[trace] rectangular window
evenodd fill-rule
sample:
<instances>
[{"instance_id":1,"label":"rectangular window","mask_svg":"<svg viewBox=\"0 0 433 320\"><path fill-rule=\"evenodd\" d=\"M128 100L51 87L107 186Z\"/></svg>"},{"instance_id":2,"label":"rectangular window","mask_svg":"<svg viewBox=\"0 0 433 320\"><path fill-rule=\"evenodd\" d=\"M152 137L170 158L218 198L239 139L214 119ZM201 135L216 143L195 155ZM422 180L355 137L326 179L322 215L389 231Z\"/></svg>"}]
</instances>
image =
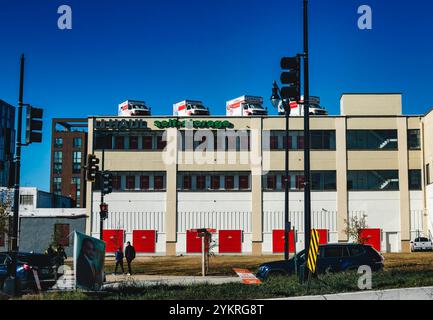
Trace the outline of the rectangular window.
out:
<instances>
[{"instance_id":1,"label":"rectangular window","mask_svg":"<svg viewBox=\"0 0 433 320\"><path fill-rule=\"evenodd\" d=\"M329 130L315 130L311 131L311 142L310 140L312 150L335 150L336 146L336 145L335 131Z\"/></svg>"},{"instance_id":2,"label":"rectangular window","mask_svg":"<svg viewBox=\"0 0 433 320\"><path fill-rule=\"evenodd\" d=\"M216 190L220 189L220 176L211 176L211 189Z\"/></svg>"},{"instance_id":3,"label":"rectangular window","mask_svg":"<svg viewBox=\"0 0 433 320\"><path fill-rule=\"evenodd\" d=\"M112 136L107 134L102 135L100 134L96 134L95 137L95 150L103 150L101 149L109 150L113 148L112 143Z\"/></svg>"},{"instance_id":4,"label":"rectangular window","mask_svg":"<svg viewBox=\"0 0 433 320\"><path fill-rule=\"evenodd\" d=\"M72 172L75 173L79 173L81 172L81 168L82 154L81 152L73 152L73 165Z\"/></svg>"},{"instance_id":5,"label":"rectangular window","mask_svg":"<svg viewBox=\"0 0 433 320\"><path fill-rule=\"evenodd\" d=\"M234 176L225 176L225 180L224 185L225 183L225 189L228 190L233 190L234 188Z\"/></svg>"},{"instance_id":6,"label":"rectangular window","mask_svg":"<svg viewBox=\"0 0 433 320\"><path fill-rule=\"evenodd\" d=\"M62 151L55 151L54 156L54 162L57 163L61 164L62 162L63 155Z\"/></svg>"},{"instance_id":7,"label":"rectangular window","mask_svg":"<svg viewBox=\"0 0 433 320\"><path fill-rule=\"evenodd\" d=\"M23 205L33 205L33 200L34 196L32 195L20 195L20 204Z\"/></svg>"},{"instance_id":8,"label":"rectangular window","mask_svg":"<svg viewBox=\"0 0 433 320\"><path fill-rule=\"evenodd\" d=\"M247 175L243 175L239 176L239 189L242 190L248 190L249 188L249 176Z\"/></svg>"},{"instance_id":9,"label":"rectangular window","mask_svg":"<svg viewBox=\"0 0 433 320\"><path fill-rule=\"evenodd\" d=\"M397 130L347 130L347 150L398 150L398 145Z\"/></svg>"},{"instance_id":10,"label":"rectangular window","mask_svg":"<svg viewBox=\"0 0 433 320\"><path fill-rule=\"evenodd\" d=\"M421 190L422 188L421 174L421 170L409 170L409 190Z\"/></svg>"},{"instance_id":11,"label":"rectangular window","mask_svg":"<svg viewBox=\"0 0 433 320\"><path fill-rule=\"evenodd\" d=\"M120 150L121 150L125 149L124 142L124 136L116 136L115 139L115 149Z\"/></svg>"},{"instance_id":12,"label":"rectangular window","mask_svg":"<svg viewBox=\"0 0 433 320\"><path fill-rule=\"evenodd\" d=\"M369 171L348 171L348 190L353 191L398 191L399 187L398 170L371 170Z\"/></svg>"},{"instance_id":13,"label":"rectangular window","mask_svg":"<svg viewBox=\"0 0 433 320\"><path fill-rule=\"evenodd\" d=\"M164 150L164 149L166 146L166 141L164 141L162 135L158 135L157 138L157 150Z\"/></svg>"},{"instance_id":14,"label":"rectangular window","mask_svg":"<svg viewBox=\"0 0 433 320\"><path fill-rule=\"evenodd\" d=\"M54 227L54 239L55 243L64 247L68 247L69 246L70 226L69 224L55 224Z\"/></svg>"},{"instance_id":15,"label":"rectangular window","mask_svg":"<svg viewBox=\"0 0 433 320\"><path fill-rule=\"evenodd\" d=\"M188 190L192 189L192 180L190 175L184 175L183 178L183 190Z\"/></svg>"},{"instance_id":16,"label":"rectangular window","mask_svg":"<svg viewBox=\"0 0 433 320\"><path fill-rule=\"evenodd\" d=\"M206 189L206 176L197 176L196 179L196 186L197 190L202 190Z\"/></svg>"},{"instance_id":17,"label":"rectangular window","mask_svg":"<svg viewBox=\"0 0 433 320\"><path fill-rule=\"evenodd\" d=\"M304 136L298 136L297 139L297 144L296 149L300 150L304 149Z\"/></svg>"},{"instance_id":18,"label":"rectangular window","mask_svg":"<svg viewBox=\"0 0 433 320\"><path fill-rule=\"evenodd\" d=\"M430 164L427 164L426 167L426 184L429 185L431 184L430 169Z\"/></svg>"},{"instance_id":19,"label":"rectangular window","mask_svg":"<svg viewBox=\"0 0 433 320\"><path fill-rule=\"evenodd\" d=\"M130 136L129 139L129 149L133 150L137 150L138 148L138 136Z\"/></svg>"},{"instance_id":20,"label":"rectangular window","mask_svg":"<svg viewBox=\"0 0 433 320\"><path fill-rule=\"evenodd\" d=\"M274 175L268 175L267 178L267 182L266 186L268 187L265 187L269 190L275 190L277 186L276 185L276 176Z\"/></svg>"},{"instance_id":21,"label":"rectangular window","mask_svg":"<svg viewBox=\"0 0 433 320\"><path fill-rule=\"evenodd\" d=\"M281 178L281 186L282 190L285 190L286 184L286 178L284 174ZM291 184L291 177L289 174L288 179L288 184L290 190Z\"/></svg>"},{"instance_id":22,"label":"rectangular window","mask_svg":"<svg viewBox=\"0 0 433 320\"><path fill-rule=\"evenodd\" d=\"M147 136L143 136L143 149L146 150L152 150L153 148L153 137L149 135L145 135Z\"/></svg>"},{"instance_id":23,"label":"rectangular window","mask_svg":"<svg viewBox=\"0 0 433 320\"><path fill-rule=\"evenodd\" d=\"M119 175L113 175L112 178L112 184L113 190L120 190L121 188L121 176Z\"/></svg>"},{"instance_id":24,"label":"rectangular window","mask_svg":"<svg viewBox=\"0 0 433 320\"><path fill-rule=\"evenodd\" d=\"M420 141L420 130L418 129L411 129L409 130L408 131L408 149L411 150L419 150L421 146Z\"/></svg>"},{"instance_id":25,"label":"rectangular window","mask_svg":"<svg viewBox=\"0 0 433 320\"><path fill-rule=\"evenodd\" d=\"M61 194L62 188L62 178L60 177L54 177L53 182L53 189L55 194Z\"/></svg>"},{"instance_id":26,"label":"rectangular window","mask_svg":"<svg viewBox=\"0 0 433 320\"><path fill-rule=\"evenodd\" d=\"M336 172L334 171L313 171L311 174L311 189L315 191L335 191L336 189Z\"/></svg>"},{"instance_id":27,"label":"rectangular window","mask_svg":"<svg viewBox=\"0 0 433 320\"><path fill-rule=\"evenodd\" d=\"M149 190L150 186L150 180L149 176L141 176L140 179L140 189L143 190Z\"/></svg>"},{"instance_id":28,"label":"rectangular window","mask_svg":"<svg viewBox=\"0 0 433 320\"><path fill-rule=\"evenodd\" d=\"M62 172L62 164L60 163L54 163L54 174L61 174Z\"/></svg>"},{"instance_id":29,"label":"rectangular window","mask_svg":"<svg viewBox=\"0 0 433 320\"><path fill-rule=\"evenodd\" d=\"M63 146L63 138L55 138L55 140L54 147L57 148L62 148Z\"/></svg>"},{"instance_id":30,"label":"rectangular window","mask_svg":"<svg viewBox=\"0 0 433 320\"><path fill-rule=\"evenodd\" d=\"M78 137L74 137L76 138L73 138L73 148L81 148L82 146L82 138Z\"/></svg>"},{"instance_id":31,"label":"rectangular window","mask_svg":"<svg viewBox=\"0 0 433 320\"><path fill-rule=\"evenodd\" d=\"M154 190L162 190L164 189L163 180L163 176L154 176Z\"/></svg>"},{"instance_id":32,"label":"rectangular window","mask_svg":"<svg viewBox=\"0 0 433 320\"><path fill-rule=\"evenodd\" d=\"M270 136L270 150L278 150L278 136Z\"/></svg>"},{"instance_id":33,"label":"rectangular window","mask_svg":"<svg viewBox=\"0 0 433 320\"><path fill-rule=\"evenodd\" d=\"M135 188L135 176L126 176L126 189L129 190L134 190Z\"/></svg>"},{"instance_id":34,"label":"rectangular window","mask_svg":"<svg viewBox=\"0 0 433 320\"><path fill-rule=\"evenodd\" d=\"M304 175L296 175L296 189L298 190L302 190L304 189L304 185L305 179Z\"/></svg>"}]
</instances>

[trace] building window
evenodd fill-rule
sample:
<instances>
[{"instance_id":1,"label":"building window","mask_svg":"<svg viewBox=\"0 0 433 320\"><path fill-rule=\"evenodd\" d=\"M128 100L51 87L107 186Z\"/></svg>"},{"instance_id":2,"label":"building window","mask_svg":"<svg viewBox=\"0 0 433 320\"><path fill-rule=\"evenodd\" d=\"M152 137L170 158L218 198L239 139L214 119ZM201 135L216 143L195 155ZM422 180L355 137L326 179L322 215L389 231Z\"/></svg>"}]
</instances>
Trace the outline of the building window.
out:
<instances>
[{"instance_id":1,"label":"building window","mask_svg":"<svg viewBox=\"0 0 433 320\"><path fill-rule=\"evenodd\" d=\"M165 177L157 175L159 176L154 176L154 190L163 190L164 188L164 178Z\"/></svg>"},{"instance_id":2,"label":"building window","mask_svg":"<svg viewBox=\"0 0 433 320\"><path fill-rule=\"evenodd\" d=\"M73 152L73 173L81 173L81 166L82 158L82 154L79 150L78 152Z\"/></svg>"},{"instance_id":3,"label":"building window","mask_svg":"<svg viewBox=\"0 0 433 320\"><path fill-rule=\"evenodd\" d=\"M409 170L409 190L421 190L422 188L421 174L421 170Z\"/></svg>"},{"instance_id":4,"label":"building window","mask_svg":"<svg viewBox=\"0 0 433 320\"><path fill-rule=\"evenodd\" d=\"M285 191L286 183L286 178L285 173L281 178L281 189ZM291 179L290 174L287 178L288 184L289 190L291 186Z\"/></svg>"},{"instance_id":5,"label":"building window","mask_svg":"<svg viewBox=\"0 0 433 320\"><path fill-rule=\"evenodd\" d=\"M78 137L74 137L76 138L73 138L73 148L81 148L82 146L82 138Z\"/></svg>"},{"instance_id":6,"label":"building window","mask_svg":"<svg viewBox=\"0 0 433 320\"><path fill-rule=\"evenodd\" d=\"M164 150L166 146L166 141L163 140L163 138L162 134L161 134L157 136L157 150Z\"/></svg>"},{"instance_id":7,"label":"building window","mask_svg":"<svg viewBox=\"0 0 433 320\"><path fill-rule=\"evenodd\" d=\"M143 136L143 149L146 150L152 150L153 148L153 137L149 135L145 135L147 136Z\"/></svg>"},{"instance_id":8,"label":"building window","mask_svg":"<svg viewBox=\"0 0 433 320\"><path fill-rule=\"evenodd\" d=\"M183 178L183 188L184 190L188 190L192 189L192 177L189 175L184 175Z\"/></svg>"},{"instance_id":9,"label":"building window","mask_svg":"<svg viewBox=\"0 0 433 320\"><path fill-rule=\"evenodd\" d=\"M234 188L234 176L225 176L224 186L226 190L233 190Z\"/></svg>"},{"instance_id":10,"label":"building window","mask_svg":"<svg viewBox=\"0 0 433 320\"><path fill-rule=\"evenodd\" d=\"M61 194L62 188L62 178L60 177L54 177L53 182L53 189L55 194Z\"/></svg>"},{"instance_id":11,"label":"building window","mask_svg":"<svg viewBox=\"0 0 433 320\"><path fill-rule=\"evenodd\" d=\"M55 243L64 247L68 247L69 246L70 226L69 224L55 224L54 227L54 239Z\"/></svg>"},{"instance_id":12,"label":"building window","mask_svg":"<svg viewBox=\"0 0 433 320\"><path fill-rule=\"evenodd\" d=\"M279 149L278 144L278 136L270 136L270 150L277 150Z\"/></svg>"},{"instance_id":13,"label":"building window","mask_svg":"<svg viewBox=\"0 0 433 320\"><path fill-rule=\"evenodd\" d=\"M249 185L249 176L247 175L240 175L239 178L239 189L242 190L248 190L250 188Z\"/></svg>"},{"instance_id":14,"label":"building window","mask_svg":"<svg viewBox=\"0 0 433 320\"><path fill-rule=\"evenodd\" d=\"M150 186L150 180L149 176L141 176L140 179L140 189L143 190L149 190Z\"/></svg>"},{"instance_id":15,"label":"building window","mask_svg":"<svg viewBox=\"0 0 433 320\"><path fill-rule=\"evenodd\" d=\"M108 150L112 149L112 136L107 134L102 135L98 134L95 137L95 150Z\"/></svg>"},{"instance_id":16,"label":"building window","mask_svg":"<svg viewBox=\"0 0 433 320\"><path fill-rule=\"evenodd\" d=\"M408 130L408 149L411 150L416 150L420 149L421 145L420 144L420 130L418 129L412 129Z\"/></svg>"},{"instance_id":17,"label":"building window","mask_svg":"<svg viewBox=\"0 0 433 320\"><path fill-rule=\"evenodd\" d=\"M122 136L115 136L115 149L120 150L121 150L125 149L125 145L124 145L125 140L124 138L126 137Z\"/></svg>"},{"instance_id":18,"label":"building window","mask_svg":"<svg viewBox=\"0 0 433 320\"><path fill-rule=\"evenodd\" d=\"M138 148L138 136L130 136L129 139L129 149L133 150L137 150Z\"/></svg>"},{"instance_id":19,"label":"building window","mask_svg":"<svg viewBox=\"0 0 433 320\"><path fill-rule=\"evenodd\" d=\"M267 179L266 189L271 190L275 190L277 186L276 180L277 180L275 175L269 175L268 174Z\"/></svg>"},{"instance_id":20,"label":"building window","mask_svg":"<svg viewBox=\"0 0 433 320\"><path fill-rule=\"evenodd\" d=\"M112 178L112 184L113 190L119 191L120 189L121 191L121 176L119 175L113 175Z\"/></svg>"},{"instance_id":21,"label":"building window","mask_svg":"<svg viewBox=\"0 0 433 320\"><path fill-rule=\"evenodd\" d=\"M430 164L427 164L426 167L426 184L429 185L431 184L430 169Z\"/></svg>"},{"instance_id":22,"label":"building window","mask_svg":"<svg viewBox=\"0 0 433 320\"><path fill-rule=\"evenodd\" d=\"M197 190L202 190L206 189L206 176L197 176L196 179L196 186Z\"/></svg>"},{"instance_id":23,"label":"building window","mask_svg":"<svg viewBox=\"0 0 433 320\"><path fill-rule=\"evenodd\" d=\"M63 138L55 138L55 140L54 147L57 148L62 148L63 146Z\"/></svg>"},{"instance_id":24,"label":"building window","mask_svg":"<svg viewBox=\"0 0 433 320\"><path fill-rule=\"evenodd\" d=\"M398 170L371 170L369 171L348 171L348 190L353 191L398 191L399 187Z\"/></svg>"},{"instance_id":25,"label":"building window","mask_svg":"<svg viewBox=\"0 0 433 320\"><path fill-rule=\"evenodd\" d=\"M23 205L33 205L34 201L33 203L34 196L32 195L20 195L20 204Z\"/></svg>"},{"instance_id":26,"label":"building window","mask_svg":"<svg viewBox=\"0 0 433 320\"><path fill-rule=\"evenodd\" d=\"M135 176L131 176L133 175L129 176L126 176L126 190L134 190L135 188Z\"/></svg>"},{"instance_id":27,"label":"building window","mask_svg":"<svg viewBox=\"0 0 433 320\"><path fill-rule=\"evenodd\" d=\"M311 174L311 189L314 191L333 191L337 190L336 183L336 172L334 171L313 171Z\"/></svg>"},{"instance_id":28,"label":"building window","mask_svg":"<svg viewBox=\"0 0 433 320\"><path fill-rule=\"evenodd\" d=\"M312 131L311 132L311 149L314 150L335 150L336 148L336 144L335 131L331 130L314 130Z\"/></svg>"},{"instance_id":29,"label":"building window","mask_svg":"<svg viewBox=\"0 0 433 320\"><path fill-rule=\"evenodd\" d=\"M220 176L211 176L211 189L215 190L219 190L220 188Z\"/></svg>"},{"instance_id":30,"label":"building window","mask_svg":"<svg viewBox=\"0 0 433 320\"><path fill-rule=\"evenodd\" d=\"M63 155L62 151L55 151L54 154L54 173L57 174L61 174L62 172L62 161Z\"/></svg>"},{"instance_id":31,"label":"building window","mask_svg":"<svg viewBox=\"0 0 433 320\"><path fill-rule=\"evenodd\" d=\"M397 130L347 130L347 150L398 150L398 145Z\"/></svg>"},{"instance_id":32,"label":"building window","mask_svg":"<svg viewBox=\"0 0 433 320\"><path fill-rule=\"evenodd\" d=\"M301 175L297 175L296 178L295 182L297 184L295 185L297 190L304 190L305 180L305 178L303 174Z\"/></svg>"}]
</instances>

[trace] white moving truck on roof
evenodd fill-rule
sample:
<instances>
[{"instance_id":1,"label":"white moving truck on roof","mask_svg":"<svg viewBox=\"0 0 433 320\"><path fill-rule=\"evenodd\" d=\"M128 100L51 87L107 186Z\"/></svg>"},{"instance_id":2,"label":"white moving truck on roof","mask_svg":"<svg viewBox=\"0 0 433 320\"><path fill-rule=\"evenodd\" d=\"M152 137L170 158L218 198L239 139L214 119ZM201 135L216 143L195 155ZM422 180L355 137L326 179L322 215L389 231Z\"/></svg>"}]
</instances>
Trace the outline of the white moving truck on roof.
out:
<instances>
[{"instance_id":1,"label":"white moving truck on roof","mask_svg":"<svg viewBox=\"0 0 433 320\"><path fill-rule=\"evenodd\" d=\"M328 113L326 109L320 105L320 98L315 96L310 96L310 99L309 114L314 116L315 115L319 115L317 116L323 115L325 116L329 114ZM290 116L303 116L304 114L304 106L303 104L304 98L302 95L301 97L300 104L294 101L289 102L291 110ZM285 114L284 109L282 102L279 103L278 109L279 115L283 115Z\"/></svg>"},{"instance_id":2,"label":"white moving truck on roof","mask_svg":"<svg viewBox=\"0 0 433 320\"><path fill-rule=\"evenodd\" d=\"M255 96L243 96L226 102L226 116L248 116L263 115L267 115L268 113L267 109L263 108L263 98Z\"/></svg>"},{"instance_id":3,"label":"white moving truck on roof","mask_svg":"<svg viewBox=\"0 0 433 320\"><path fill-rule=\"evenodd\" d=\"M180 102L173 105L173 115L176 116L203 116L210 115L209 110L207 107L205 107L201 101L187 100L185 100Z\"/></svg>"},{"instance_id":4,"label":"white moving truck on roof","mask_svg":"<svg viewBox=\"0 0 433 320\"><path fill-rule=\"evenodd\" d=\"M121 103L118 107L118 116L150 116L151 114L151 108L147 107L144 101L131 100L127 100L127 101Z\"/></svg>"}]
</instances>

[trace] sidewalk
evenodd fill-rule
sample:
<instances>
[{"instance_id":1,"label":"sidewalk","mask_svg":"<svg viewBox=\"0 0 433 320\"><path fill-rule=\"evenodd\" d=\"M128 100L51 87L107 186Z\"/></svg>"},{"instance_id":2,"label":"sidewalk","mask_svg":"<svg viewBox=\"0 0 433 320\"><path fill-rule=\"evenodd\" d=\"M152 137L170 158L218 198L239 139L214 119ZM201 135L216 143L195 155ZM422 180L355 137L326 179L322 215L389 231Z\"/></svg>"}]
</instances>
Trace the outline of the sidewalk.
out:
<instances>
[{"instance_id":1,"label":"sidewalk","mask_svg":"<svg viewBox=\"0 0 433 320\"><path fill-rule=\"evenodd\" d=\"M433 300L433 287L421 287L419 288L410 288L394 289L375 291L367 291L350 293L346 293L326 295L296 297L281 298L272 300Z\"/></svg>"},{"instance_id":2,"label":"sidewalk","mask_svg":"<svg viewBox=\"0 0 433 320\"><path fill-rule=\"evenodd\" d=\"M169 276L147 275L134 275L130 276L124 275L117 275L107 274L106 278L108 283L104 286L112 287L116 287L121 284L128 284L128 283L140 286L165 285L184 285L201 284L205 283L212 284L237 283L235 282L242 283L241 279L238 277L210 276L206 277L196 276Z\"/></svg>"}]
</instances>

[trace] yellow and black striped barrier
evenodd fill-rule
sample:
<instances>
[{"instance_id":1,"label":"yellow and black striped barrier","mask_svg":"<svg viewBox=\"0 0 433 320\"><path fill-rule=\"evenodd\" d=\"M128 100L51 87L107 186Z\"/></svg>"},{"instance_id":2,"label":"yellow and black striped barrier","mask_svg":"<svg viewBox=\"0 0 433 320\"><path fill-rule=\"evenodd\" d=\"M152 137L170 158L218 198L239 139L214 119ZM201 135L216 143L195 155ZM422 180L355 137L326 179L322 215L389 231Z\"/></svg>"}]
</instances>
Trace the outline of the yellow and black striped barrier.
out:
<instances>
[{"instance_id":1,"label":"yellow and black striped barrier","mask_svg":"<svg viewBox=\"0 0 433 320\"><path fill-rule=\"evenodd\" d=\"M312 229L311 233L311 237L308 255L307 263L307 267L311 272L313 274L316 272L317 258L318 253L319 249L319 234L317 230L316 229Z\"/></svg>"}]
</instances>

